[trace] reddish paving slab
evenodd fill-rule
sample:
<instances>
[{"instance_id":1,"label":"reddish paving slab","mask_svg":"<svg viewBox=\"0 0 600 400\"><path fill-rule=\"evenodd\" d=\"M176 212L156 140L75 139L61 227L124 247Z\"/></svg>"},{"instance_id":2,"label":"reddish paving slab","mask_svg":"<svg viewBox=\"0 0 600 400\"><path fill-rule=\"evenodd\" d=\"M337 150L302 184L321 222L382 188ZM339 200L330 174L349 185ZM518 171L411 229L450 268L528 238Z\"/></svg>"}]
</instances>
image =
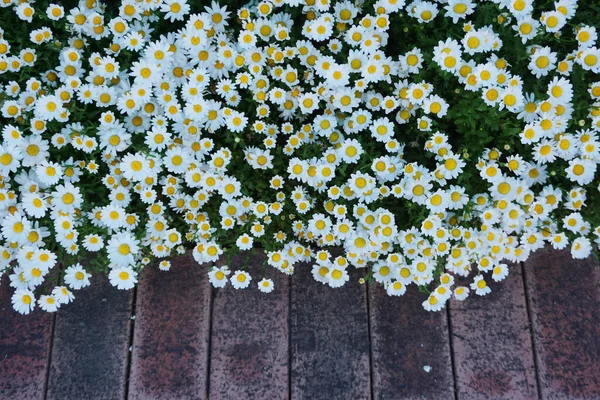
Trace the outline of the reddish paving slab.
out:
<instances>
[{"instance_id":1,"label":"reddish paving slab","mask_svg":"<svg viewBox=\"0 0 600 400\"><path fill-rule=\"evenodd\" d=\"M371 395L369 360L369 337L366 287L356 282L364 273L354 268L350 268L350 280L342 288L333 289L314 280L311 273L311 264L304 263L297 266L292 278L291 315L291 397L297 399L369 399Z\"/></svg>"},{"instance_id":2,"label":"reddish paving slab","mask_svg":"<svg viewBox=\"0 0 600 400\"><path fill-rule=\"evenodd\" d=\"M253 278L250 286L246 289L235 290L229 283L225 288L215 289L213 302L211 344L210 377L209 390L211 399L287 399L289 394L288 385L288 365L289 345L288 327L289 305L289 277L268 266L266 270L262 265L265 256L258 250L249 260L249 272ZM273 293L265 294L258 291L256 284L263 276L272 279L275 285ZM233 272L246 264L244 256L235 256L228 264Z\"/></svg>"},{"instance_id":3,"label":"reddish paving slab","mask_svg":"<svg viewBox=\"0 0 600 400\"><path fill-rule=\"evenodd\" d=\"M530 310L534 331L534 337L541 396L545 399L600 399L600 264L591 258L586 260L573 260L567 251L560 252L544 249L536 252L525 263L525 273L528 290Z\"/></svg>"},{"instance_id":4,"label":"reddish paving slab","mask_svg":"<svg viewBox=\"0 0 600 400\"><path fill-rule=\"evenodd\" d=\"M125 399L128 352L129 346L133 291L121 291L111 286L104 275L97 275L91 278L91 286L75 292L76 299L72 304L62 306L56 317L52 355L46 399L68 400L95 399Z\"/></svg>"},{"instance_id":5,"label":"reddish paving slab","mask_svg":"<svg viewBox=\"0 0 600 400\"><path fill-rule=\"evenodd\" d=\"M208 351L210 320L211 287L207 275L207 266L198 264L189 253L183 256L175 257L171 260L172 268L169 272L160 271L156 265L152 265L141 273L137 294L133 347L129 392L129 399L189 399L206 398Z\"/></svg>"},{"instance_id":6,"label":"reddish paving slab","mask_svg":"<svg viewBox=\"0 0 600 400\"><path fill-rule=\"evenodd\" d=\"M501 282L488 281L492 292L485 296L478 296L474 294L464 302L452 301L450 307L452 331L452 339L457 391L457 398L462 399L538 399L538 394L533 355L531 334L521 268L521 264L509 264L509 277Z\"/></svg>"},{"instance_id":7,"label":"reddish paving slab","mask_svg":"<svg viewBox=\"0 0 600 400\"><path fill-rule=\"evenodd\" d=\"M54 314L46 313L37 308L31 314L24 316L15 312L12 307L11 299L14 289L9 286L9 280L6 275L0 282L0 399L23 400L32 400L44 398L49 355L51 344L52 329Z\"/></svg>"},{"instance_id":8,"label":"reddish paving slab","mask_svg":"<svg viewBox=\"0 0 600 400\"><path fill-rule=\"evenodd\" d=\"M398 297L388 296L380 284L369 286L373 393L375 399L454 399L454 387L446 309L436 313L426 312L420 304L427 298L415 286L409 287L405 295ZM424 371L425 366L432 367L429 372Z\"/></svg>"}]
</instances>

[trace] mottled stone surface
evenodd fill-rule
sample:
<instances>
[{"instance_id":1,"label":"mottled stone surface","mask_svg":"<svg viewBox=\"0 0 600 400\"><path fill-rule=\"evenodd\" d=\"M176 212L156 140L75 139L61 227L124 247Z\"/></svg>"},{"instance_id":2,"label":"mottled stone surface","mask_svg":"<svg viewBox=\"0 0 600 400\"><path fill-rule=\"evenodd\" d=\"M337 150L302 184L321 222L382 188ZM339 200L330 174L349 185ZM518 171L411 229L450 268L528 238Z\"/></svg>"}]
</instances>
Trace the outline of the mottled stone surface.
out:
<instances>
[{"instance_id":1,"label":"mottled stone surface","mask_svg":"<svg viewBox=\"0 0 600 400\"><path fill-rule=\"evenodd\" d=\"M425 311L420 304L427 298L412 285L402 297L389 297L382 286L378 284L369 286L372 358L373 393L375 399L454 399L454 388L446 310L434 313ZM426 365L431 368L429 372L425 371Z\"/></svg>"},{"instance_id":2,"label":"mottled stone surface","mask_svg":"<svg viewBox=\"0 0 600 400\"><path fill-rule=\"evenodd\" d=\"M0 399L23 400L44 399L45 386L51 342L52 330L54 315L42 311L38 308L28 315L24 316L15 312L12 307L11 299L14 289L9 286L9 280L6 275L0 282Z\"/></svg>"},{"instance_id":3,"label":"mottled stone surface","mask_svg":"<svg viewBox=\"0 0 600 400\"><path fill-rule=\"evenodd\" d=\"M600 264L592 258L585 260L573 260L567 251L556 252L546 248L535 253L525 263L525 272L534 331L534 336L541 395L545 399L600 399Z\"/></svg>"},{"instance_id":4,"label":"mottled stone surface","mask_svg":"<svg viewBox=\"0 0 600 400\"><path fill-rule=\"evenodd\" d=\"M289 335L288 327L289 309L289 280L288 276L272 268L263 265L264 255L262 251L258 251L246 262L245 256L237 256L227 262L232 272L247 265L253 280L248 288L236 290L229 284L224 288L216 289L213 301L209 394L211 399L289 399L288 381ZM274 280L274 291L269 294L260 293L256 285L264 277Z\"/></svg>"},{"instance_id":5,"label":"mottled stone surface","mask_svg":"<svg viewBox=\"0 0 600 400\"><path fill-rule=\"evenodd\" d=\"M129 399L199 399L206 398L209 335L210 325L211 288L207 275L207 265L199 265L189 253L183 256L174 257L171 261L172 266L170 272L160 271L155 263L141 273L136 302L136 313L129 392Z\"/></svg>"},{"instance_id":6,"label":"mottled stone surface","mask_svg":"<svg viewBox=\"0 0 600 400\"><path fill-rule=\"evenodd\" d=\"M451 325L458 399L538 399L538 394L532 349L531 328L529 322L522 273L520 264L509 264L509 277L498 283L488 278L488 283L493 292L485 296L477 296L472 292L470 298L463 302L452 300L450 307Z\"/></svg>"},{"instance_id":7,"label":"mottled stone surface","mask_svg":"<svg viewBox=\"0 0 600 400\"><path fill-rule=\"evenodd\" d=\"M367 399L371 397L369 361L369 336L366 287L357 282L363 272L350 267L350 280L342 288L334 289L315 281L311 275L311 264L299 264L292 278L291 328L291 393L293 399Z\"/></svg>"},{"instance_id":8,"label":"mottled stone surface","mask_svg":"<svg viewBox=\"0 0 600 400\"><path fill-rule=\"evenodd\" d=\"M10 304L12 291L5 276L0 287L0 399L53 399L152 399L370 399L372 394L377 399L600 399L600 265L594 260L573 261L567 252L542 251L533 255L523 268L513 264L509 277L501 283L490 282L493 292L485 297L474 296L465 303L452 301L449 312L429 313L420 307L426 296L411 287L403 297L388 297L380 285L361 285L356 282L363 272L351 268L351 281L341 289L332 289L312 280L310 264L299 264L292 279L264 264L262 251L250 257L248 268L254 279L249 290L211 289L206 275L208 266L197 264L189 254L173 258L171 272L161 272L154 265L141 274L137 293L135 322L131 321L134 292L112 289L105 277L95 276L91 287L75 292L77 299L54 315L37 311L27 317L14 313ZM275 293L260 294L255 285L264 275L275 280ZM247 264L244 254L225 261L235 270ZM127 376L132 322L134 326L129 385Z\"/></svg>"},{"instance_id":9,"label":"mottled stone surface","mask_svg":"<svg viewBox=\"0 0 600 400\"><path fill-rule=\"evenodd\" d=\"M96 275L91 280L91 286L75 292L76 300L71 304L63 305L57 314L56 319L51 364L48 384L47 399L65 400L96 399L124 399L126 392L128 353L130 334L133 290L123 291L112 287L104 275Z\"/></svg>"}]
</instances>

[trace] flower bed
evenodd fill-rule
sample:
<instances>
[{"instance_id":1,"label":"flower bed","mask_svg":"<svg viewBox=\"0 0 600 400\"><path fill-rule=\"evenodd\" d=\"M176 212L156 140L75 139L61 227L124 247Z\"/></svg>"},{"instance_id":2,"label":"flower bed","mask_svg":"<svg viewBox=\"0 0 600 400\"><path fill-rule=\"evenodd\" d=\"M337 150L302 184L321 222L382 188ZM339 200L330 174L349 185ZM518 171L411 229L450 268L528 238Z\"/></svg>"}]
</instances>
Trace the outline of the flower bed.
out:
<instances>
[{"instance_id":1,"label":"flower bed","mask_svg":"<svg viewBox=\"0 0 600 400\"><path fill-rule=\"evenodd\" d=\"M1 0L0 17L0 102L2 139L0 150L1 271L10 276L14 309L27 315L36 305L51 312L75 298L72 291L87 286L92 273L106 273L118 289L132 289L140 271L156 258L160 269L169 270L168 257L190 246L198 263L215 263L223 254L264 247L269 268L251 276L246 267L232 272L227 266L213 267L208 276L213 285L273 291L272 272L292 273L299 262L312 262L314 279L337 288L349 281L348 268L363 268L365 281L384 285L390 296L420 289L428 294L423 307L440 311L451 297L463 301L471 292L485 296L490 290L486 282L503 280L509 272L508 262L521 262L547 242L559 250L569 245L574 258L589 257L600 235L597 165L600 160L600 50L596 47L599 7L589 3L566 0L533 5L533 0L362 1L286 0L200 5L184 0L129 0L109 5L93 0L83 0L76 4ZM342 246L343 254L334 258L329 250ZM94 261L82 262L82 255L92 252Z\"/></svg>"}]
</instances>

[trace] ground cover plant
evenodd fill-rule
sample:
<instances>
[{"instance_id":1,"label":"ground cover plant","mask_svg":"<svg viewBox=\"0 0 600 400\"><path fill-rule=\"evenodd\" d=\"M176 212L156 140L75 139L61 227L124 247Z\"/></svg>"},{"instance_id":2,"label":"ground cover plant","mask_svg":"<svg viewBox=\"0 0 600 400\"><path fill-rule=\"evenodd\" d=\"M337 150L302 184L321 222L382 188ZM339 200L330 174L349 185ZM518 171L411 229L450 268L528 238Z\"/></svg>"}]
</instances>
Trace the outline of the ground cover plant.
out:
<instances>
[{"instance_id":1,"label":"ground cover plant","mask_svg":"<svg viewBox=\"0 0 600 400\"><path fill-rule=\"evenodd\" d=\"M600 55L595 24L600 17L600 7L589 1L473 0L412 1L396 0L359 1L291 0L210 3L175 0L49 2L0 0L0 233L0 274L8 274L14 309L26 315L37 306L51 312L74 299L76 291L88 285L93 274L107 273L111 283L120 289L131 289L143 268L170 269L169 256L191 250L197 263L215 263L221 256L258 248L267 253L265 267L251 274L245 265L234 271L225 265L211 267L208 278L214 286L269 292L276 289L269 277L311 264L314 279L337 289L348 282L350 267L363 270L361 282L384 285L389 296L401 296L408 290L422 290L426 310L440 311L450 299L490 293L489 280L501 281L510 273L509 263L521 262L545 244L570 251L574 258L593 257L600 235L597 165L600 160Z\"/></svg>"}]
</instances>

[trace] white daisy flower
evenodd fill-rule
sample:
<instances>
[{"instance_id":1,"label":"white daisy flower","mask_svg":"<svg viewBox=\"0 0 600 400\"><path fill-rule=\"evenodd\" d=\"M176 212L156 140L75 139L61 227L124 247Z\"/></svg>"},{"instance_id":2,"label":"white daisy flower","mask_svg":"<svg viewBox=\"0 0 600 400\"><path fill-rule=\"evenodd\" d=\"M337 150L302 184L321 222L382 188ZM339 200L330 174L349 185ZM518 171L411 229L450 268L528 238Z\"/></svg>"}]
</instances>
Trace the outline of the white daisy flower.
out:
<instances>
[{"instance_id":1,"label":"white daisy flower","mask_svg":"<svg viewBox=\"0 0 600 400\"><path fill-rule=\"evenodd\" d=\"M494 267L492 271L492 279L497 282L503 280L508 276L509 272L508 265L503 263L502 263L495 266Z\"/></svg>"},{"instance_id":2,"label":"white daisy flower","mask_svg":"<svg viewBox=\"0 0 600 400\"><path fill-rule=\"evenodd\" d=\"M434 292L434 293L430 294L427 300L425 300L422 304L425 310L430 311L440 311L445 305L445 300L441 298L438 294Z\"/></svg>"},{"instance_id":3,"label":"white daisy flower","mask_svg":"<svg viewBox=\"0 0 600 400\"><path fill-rule=\"evenodd\" d=\"M106 248L108 252L108 257L111 263L119 267L127 267L135 263L135 257L139 251L139 242L130 232L120 232L112 236L108 242Z\"/></svg>"},{"instance_id":4,"label":"white daisy flower","mask_svg":"<svg viewBox=\"0 0 600 400\"><path fill-rule=\"evenodd\" d=\"M363 153L363 149L361 144L355 139L346 139L341 145L338 150L338 154L343 161L347 163L357 163Z\"/></svg>"},{"instance_id":5,"label":"white daisy flower","mask_svg":"<svg viewBox=\"0 0 600 400\"><path fill-rule=\"evenodd\" d=\"M236 242L236 246L241 250L250 250L253 246L253 241L254 241L253 237L245 233L244 233L237 238Z\"/></svg>"},{"instance_id":6,"label":"white daisy flower","mask_svg":"<svg viewBox=\"0 0 600 400\"><path fill-rule=\"evenodd\" d=\"M528 66L534 76L537 78L548 75L556 66L557 57L556 53L552 52L550 47L542 47L537 50L531 57L530 62Z\"/></svg>"},{"instance_id":7,"label":"white daisy flower","mask_svg":"<svg viewBox=\"0 0 600 400\"><path fill-rule=\"evenodd\" d=\"M121 161L120 166L124 176L130 180L138 181L142 181L151 174L151 170L149 161L146 157L139 153L131 154L131 153L124 156Z\"/></svg>"},{"instance_id":8,"label":"white daisy flower","mask_svg":"<svg viewBox=\"0 0 600 400\"><path fill-rule=\"evenodd\" d=\"M274 289L274 284L272 280L271 279L263 278L262 280L257 283L258 288L261 292L266 293L271 293Z\"/></svg>"},{"instance_id":9,"label":"white daisy flower","mask_svg":"<svg viewBox=\"0 0 600 400\"><path fill-rule=\"evenodd\" d=\"M164 17L167 20L174 21L178 21L183 20L185 16L189 13L191 5L187 4L187 0L165 0L160 7L161 7L161 11L166 13Z\"/></svg>"},{"instance_id":10,"label":"white daisy flower","mask_svg":"<svg viewBox=\"0 0 600 400\"><path fill-rule=\"evenodd\" d=\"M61 304L68 304L74 300L75 300L75 295L65 286L56 286L52 291L52 296Z\"/></svg>"},{"instance_id":11,"label":"white daisy flower","mask_svg":"<svg viewBox=\"0 0 600 400\"><path fill-rule=\"evenodd\" d=\"M27 239L27 237L31 229L31 225L27 218L22 216L17 212L13 213L15 214L10 214L4 217L1 226L1 230L2 234L7 241L12 242L24 243Z\"/></svg>"},{"instance_id":12,"label":"white daisy flower","mask_svg":"<svg viewBox=\"0 0 600 400\"><path fill-rule=\"evenodd\" d=\"M594 161L586 159L577 158L569 161L569 166L565 170L567 176L570 180L579 184L580 185L585 185L592 182L596 171L597 165Z\"/></svg>"},{"instance_id":13,"label":"white daisy flower","mask_svg":"<svg viewBox=\"0 0 600 400\"><path fill-rule=\"evenodd\" d=\"M334 265L330 270L327 275L327 282L330 287L334 288L338 288L342 286L350 280L349 275L346 269Z\"/></svg>"},{"instance_id":14,"label":"white daisy flower","mask_svg":"<svg viewBox=\"0 0 600 400\"><path fill-rule=\"evenodd\" d=\"M41 295L39 299L38 300L38 304L43 311L50 312L56 312L60 306L61 303L53 296L51 295Z\"/></svg>"},{"instance_id":15,"label":"white daisy flower","mask_svg":"<svg viewBox=\"0 0 600 400\"><path fill-rule=\"evenodd\" d=\"M401 296L405 294L406 290L406 285L400 281L396 280L397 281L392 281L385 285L386 291L386 293L390 296Z\"/></svg>"},{"instance_id":16,"label":"white daisy flower","mask_svg":"<svg viewBox=\"0 0 600 400\"><path fill-rule=\"evenodd\" d=\"M224 265L225 266L219 267L214 266L208 273L209 280L212 285L216 288L221 288L226 286L228 280L227 276L231 273L228 266Z\"/></svg>"},{"instance_id":17,"label":"white daisy flower","mask_svg":"<svg viewBox=\"0 0 600 400\"><path fill-rule=\"evenodd\" d=\"M455 299L459 301L463 301L468 297L469 293L469 288L465 286L459 286L455 288L453 292L454 298Z\"/></svg>"},{"instance_id":18,"label":"white daisy flower","mask_svg":"<svg viewBox=\"0 0 600 400\"><path fill-rule=\"evenodd\" d=\"M162 260L159 264L159 270L164 271L168 271L171 269L171 265L170 261L166 260Z\"/></svg>"},{"instance_id":19,"label":"white daisy flower","mask_svg":"<svg viewBox=\"0 0 600 400\"><path fill-rule=\"evenodd\" d=\"M98 251L104 247L104 241L100 235L92 234L90 234L85 236L82 243L84 248L88 251Z\"/></svg>"},{"instance_id":20,"label":"white daisy flower","mask_svg":"<svg viewBox=\"0 0 600 400\"><path fill-rule=\"evenodd\" d=\"M416 18L419 23L427 23L432 22L437 15L439 11L434 3L429 2L425 1L419 1L416 5L411 11L412 16Z\"/></svg>"},{"instance_id":21,"label":"white daisy flower","mask_svg":"<svg viewBox=\"0 0 600 400\"><path fill-rule=\"evenodd\" d=\"M470 288L475 291L476 294L482 296L487 294L491 292L491 290L487 284L487 283L482 275L477 275L474 279L472 283L470 284Z\"/></svg>"},{"instance_id":22,"label":"white daisy flower","mask_svg":"<svg viewBox=\"0 0 600 400\"><path fill-rule=\"evenodd\" d=\"M72 289L77 290L90 285L90 279L92 275L86 271L80 263L71 266L66 269L64 279L65 283Z\"/></svg>"},{"instance_id":23,"label":"white daisy flower","mask_svg":"<svg viewBox=\"0 0 600 400\"><path fill-rule=\"evenodd\" d=\"M447 5L445 7L446 12L446 16L452 18L453 23L457 23L459 19L463 19L474 12L475 6L471 0L449 0Z\"/></svg>"},{"instance_id":24,"label":"white daisy flower","mask_svg":"<svg viewBox=\"0 0 600 400\"><path fill-rule=\"evenodd\" d=\"M126 219L126 213L124 208L117 205L110 204L102 208L100 217L100 221L108 228L112 230L116 230L125 227L127 222Z\"/></svg>"},{"instance_id":25,"label":"white daisy flower","mask_svg":"<svg viewBox=\"0 0 600 400\"><path fill-rule=\"evenodd\" d=\"M53 208L59 211L69 213L74 212L76 208L82 207L81 206L83 199L80 188L75 186L71 183L65 183L64 185L60 185L55 187L55 191L52 192L52 204Z\"/></svg>"},{"instance_id":26,"label":"white daisy flower","mask_svg":"<svg viewBox=\"0 0 600 400\"><path fill-rule=\"evenodd\" d=\"M127 290L133 288L137 282L137 273L130 267L120 267L111 270L109 274L109 279L111 284L116 287L120 290ZM110 258L110 252L109 255Z\"/></svg>"},{"instance_id":27,"label":"white daisy flower","mask_svg":"<svg viewBox=\"0 0 600 400\"><path fill-rule=\"evenodd\" d=\"M20 165L20 161L23 157L20 149L15 145L5 143L0 145L0 174L7 177L10 173L14 173Z\"/></svg>"},{"instance_id":28,"label":"white daisy flower","mask_svg":"<svg viewBox=\"0 0 600 400\"><path fill-rule=\"evenodd\" d=\"M585 237L578 237L572 242L571 249L571 254L574 259L584 259L590 256L592 250L592 246L590 240Z\"/></svg>"},{"instance_id":29,"label":"white daisy flower","mask_svg":"<svg viewBox=\"0 0 600 400\"><path fill-rule=\"evenodd\" d=\"M57 184L62 178L63 172L63 168L57 163L48 161L44 161L36 166L35 170L39 180L42 183L49 186Z\"/></svg>"},{"instance_id":30,"label":"white daisy flower","mask_svg":"<svg viewBox=\"0 0 600 400\"><path fill-rule=\"evenodd\" d=\"M36 301L35 295L32 291L24 289L17 289L13 295L11 300L14 310L22 314L26 315L33 311L35 307Z\"/></svg>"},{"instance_id":31,"label":"white daisy flower","mask_svg":"<svg viewBox=\"0 0 600 400\"><path fill-rule=\"evenodd\" d=\"M40 193L33 192L29 192L24 194L22 200L23 207L26 213L30 216L34 218L40 218L44 217L46 213L48 208L45 200Z\"/></svg>"},{"instance_id":32,"label":"white daisy flower","mask_svg":"<svg viewBox=\"0 0 600 400\"><path fill-rule=\"evenodd\" d=\"M47 6L46 13L47 17L54 21L58 21L59 20L65 16L64 7L58 4L52 3Z\"/></svg>"},{"instance_id":33,"label":"white daisy flower","mask_svg":"<svg viewBox=\"0 0 600 400\"><path fill-rule=\"evenodd\" d=\"M236 270L230 280L232 284L232 286L236 289L244 289L248 287L249 286L252 279L250 275L246 271Z\"/></svg>"}]
</instances>

